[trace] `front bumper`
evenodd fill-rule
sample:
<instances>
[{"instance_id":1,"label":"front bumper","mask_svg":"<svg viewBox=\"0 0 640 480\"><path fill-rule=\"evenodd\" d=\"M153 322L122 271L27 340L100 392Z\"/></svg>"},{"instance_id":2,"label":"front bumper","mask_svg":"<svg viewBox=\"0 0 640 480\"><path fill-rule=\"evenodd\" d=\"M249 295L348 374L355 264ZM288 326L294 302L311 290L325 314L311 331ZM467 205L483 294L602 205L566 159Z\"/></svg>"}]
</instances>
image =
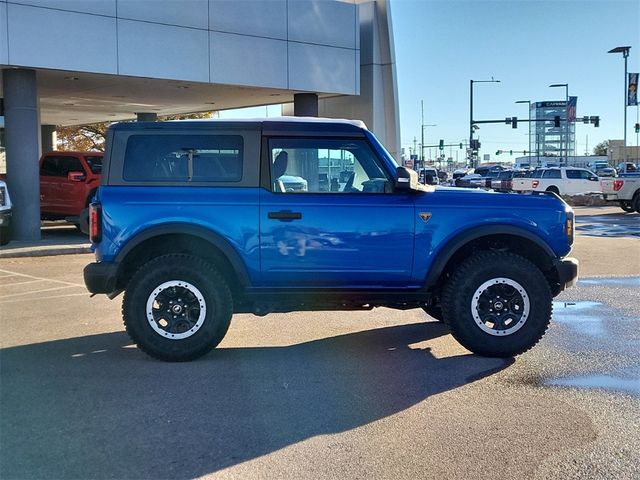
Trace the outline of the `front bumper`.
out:
<instances>
[{"instance_id":1,"label":"front bumper","mask_svg":"<svg viewBox=\"0 0 640 480\"><path fill-rule=\"evenodd\" d=\"M93 294L110 294L116 291L118 266L118 264L97 262L88 264L84 269L84 279L87 289Z\"/></svg>"},{"instance_id":2,"label":"front bumper","mask_svg":"<svg viewBox=\"0 0 640 480\"><path fill-rule=\"evenodd\" d=\"M564 290L573 286L577 283L579 267L579 262L576 258L568 257L561 260L554 260L554 266L557 271L560 291Z\"/></svg>"}]
</instances>

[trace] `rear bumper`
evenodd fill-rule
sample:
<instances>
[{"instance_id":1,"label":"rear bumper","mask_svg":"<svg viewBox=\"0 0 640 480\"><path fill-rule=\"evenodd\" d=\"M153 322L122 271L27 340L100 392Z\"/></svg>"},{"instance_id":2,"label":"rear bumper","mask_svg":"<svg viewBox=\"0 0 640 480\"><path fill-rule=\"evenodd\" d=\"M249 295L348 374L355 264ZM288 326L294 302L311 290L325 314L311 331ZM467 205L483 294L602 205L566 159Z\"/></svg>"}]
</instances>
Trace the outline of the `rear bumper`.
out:
<instances>
[{"instance_id":1,"label":"rear bumper","mask_svg":"<svg viewBox=\"0 0 640 480\"><path fill-rule=\"evenodd\" d=\"M579 262L576 258L568 257L561 260L555 260L554 265L557 271L560 287L560 291L573 286L577 283L579 268Z\"/></svg>"},{"instance_id":2,"label":"rear bumper","mask_svg":"<svg viewBox=\"0 0 640 480\"><path fill-rule=\"evenodd\" d=\"M109 294L116 291L118 264L110 263L91 263L84 268L84 279L87 289L93 294Z\"/></svg>"}]
</instances>

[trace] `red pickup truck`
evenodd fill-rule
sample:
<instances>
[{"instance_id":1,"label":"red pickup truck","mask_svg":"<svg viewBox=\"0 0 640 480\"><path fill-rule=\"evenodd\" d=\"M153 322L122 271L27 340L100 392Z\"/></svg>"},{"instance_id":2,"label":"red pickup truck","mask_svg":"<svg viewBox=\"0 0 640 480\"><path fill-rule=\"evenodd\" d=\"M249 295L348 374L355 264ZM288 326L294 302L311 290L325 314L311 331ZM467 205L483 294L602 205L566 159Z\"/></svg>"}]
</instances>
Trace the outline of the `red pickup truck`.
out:
<instances>
[{"instance_id":1,"label":"red pickup truck","mask_svg":"<svg viewBox=\"0 0 640 480\"><path fill-rule=\"evenodd\" d=\"M41 219L46 220L59 220L64 219L79 226L83 223L80 219L82 213L88 206L100 182L103 154L102 152L61 152L55 151L43 155L40 161L40 189Z\"/></svg>"}]
</instances>

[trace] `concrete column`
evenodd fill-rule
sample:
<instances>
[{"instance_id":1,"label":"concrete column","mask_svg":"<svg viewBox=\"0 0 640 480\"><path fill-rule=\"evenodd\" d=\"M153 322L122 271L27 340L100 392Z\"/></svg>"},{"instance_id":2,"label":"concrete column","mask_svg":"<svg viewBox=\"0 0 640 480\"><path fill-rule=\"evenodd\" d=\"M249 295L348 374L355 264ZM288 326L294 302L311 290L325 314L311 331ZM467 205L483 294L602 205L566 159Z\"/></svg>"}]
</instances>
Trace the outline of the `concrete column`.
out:
<instances>
[{"instance_id":1,"label":"concrete column","mask_svg":"<svg viewBox=\"0 0 640 480\"><path fill-rule=\"evenodd\" d=\"M37 240L41 239L40 219L39 159L41 155L41 147L39 109L36 75L35 70L25 69L3 69L3 88L5 108L5 131L8 185L13 205L12 228L12 238L18 240Z\"/></svg>"},{"instance_id":2,"label":"concrete column","mask_svg":"<svg viewBox=\"0 0 640 480\"><path fill-rule=\"evenodd\" d=\"M294 116L318 117L318 95L313 93L301 93L297 94L294 94Z\"/></svg>"},{"instance_id":3,"label":"concrete column","mask_svg":"<svg viewBox=\"0 0 640 480\"><path fill-rule=\"evenodd\" d=\"M136 121L141 122L156 122L158 119L157 113L149 112L137 112L136 115Z\"/></svg>"},{"instance_id":4,"label":"concrete column","mask_svg":"<svg viewBox=\"0 0 640 480\"><path fill-rule=\"evenodd\" d=\"M41 133L42 143L41 145L43 154L56 150L56 144L57 140L56 131L56 125L41 125Z\"/></svg>"}]
</instances>

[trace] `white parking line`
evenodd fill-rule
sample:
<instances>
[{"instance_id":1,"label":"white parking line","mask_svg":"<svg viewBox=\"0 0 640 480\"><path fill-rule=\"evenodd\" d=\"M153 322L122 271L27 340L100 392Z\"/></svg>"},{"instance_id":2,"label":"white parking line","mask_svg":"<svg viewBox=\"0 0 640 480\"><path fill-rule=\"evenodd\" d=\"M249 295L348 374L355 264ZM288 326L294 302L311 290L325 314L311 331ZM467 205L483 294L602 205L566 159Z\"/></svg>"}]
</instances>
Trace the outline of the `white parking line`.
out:
<instances>
[{"instance_id":1,"label":"white parking line","mask_svg":"<svg viewBox=\"0 0 640 480\"><path fill-rule=\"evenodd\" d=\"M36 280L40 280L53 282L60 283L67 285L80 287L84 288L86 285L59 280L51 279L24 274L19 273L6 270L0 269L0 273L10 274L6 276L17 276L29 278Z\"/></svg>"},{"instance_id":2,"label":"white parking line","mask_svg":"<svg viewBox=\"0 0 640 480\"><path fill-rule=\"evenodd\" d=\"M40 279L36 280L30 280L23 282L13 282L9 284L0 285L0 289L2 287L18 285L22 285L40 282L46 281L48 281L43 279ZM0 279L2 278L1 276Z\"/></svg>"},{"instance_id":3,"label":"white parking line","mask_svg":"<svg viewBox=\"0 0 640 480\"><path fill-rule=\"evenodd\" d=\"M65 285L67 286L63 286L45 289L29 291L27 292L23 292L19 293L0 296L0 299L11 298L27 295L45 292L64 289L68 288L81 287L78 285Z\"/></svg>"},{"instance_id":4,"label":"white parking line","mask_svg":"<svg viewBox=\"0 0 640 480\"><path fill-rule=\"evenodd\" d=\"M69 297L80 296L84 296L89 297L89 292L83 292L85 293L80 293L60 295L47 296L35 298L22 298L6 300L0 300L0 305L5 304L18 302L25 301L32 301L50 299L62 298Z\"/></svg>"}]
</instances>

